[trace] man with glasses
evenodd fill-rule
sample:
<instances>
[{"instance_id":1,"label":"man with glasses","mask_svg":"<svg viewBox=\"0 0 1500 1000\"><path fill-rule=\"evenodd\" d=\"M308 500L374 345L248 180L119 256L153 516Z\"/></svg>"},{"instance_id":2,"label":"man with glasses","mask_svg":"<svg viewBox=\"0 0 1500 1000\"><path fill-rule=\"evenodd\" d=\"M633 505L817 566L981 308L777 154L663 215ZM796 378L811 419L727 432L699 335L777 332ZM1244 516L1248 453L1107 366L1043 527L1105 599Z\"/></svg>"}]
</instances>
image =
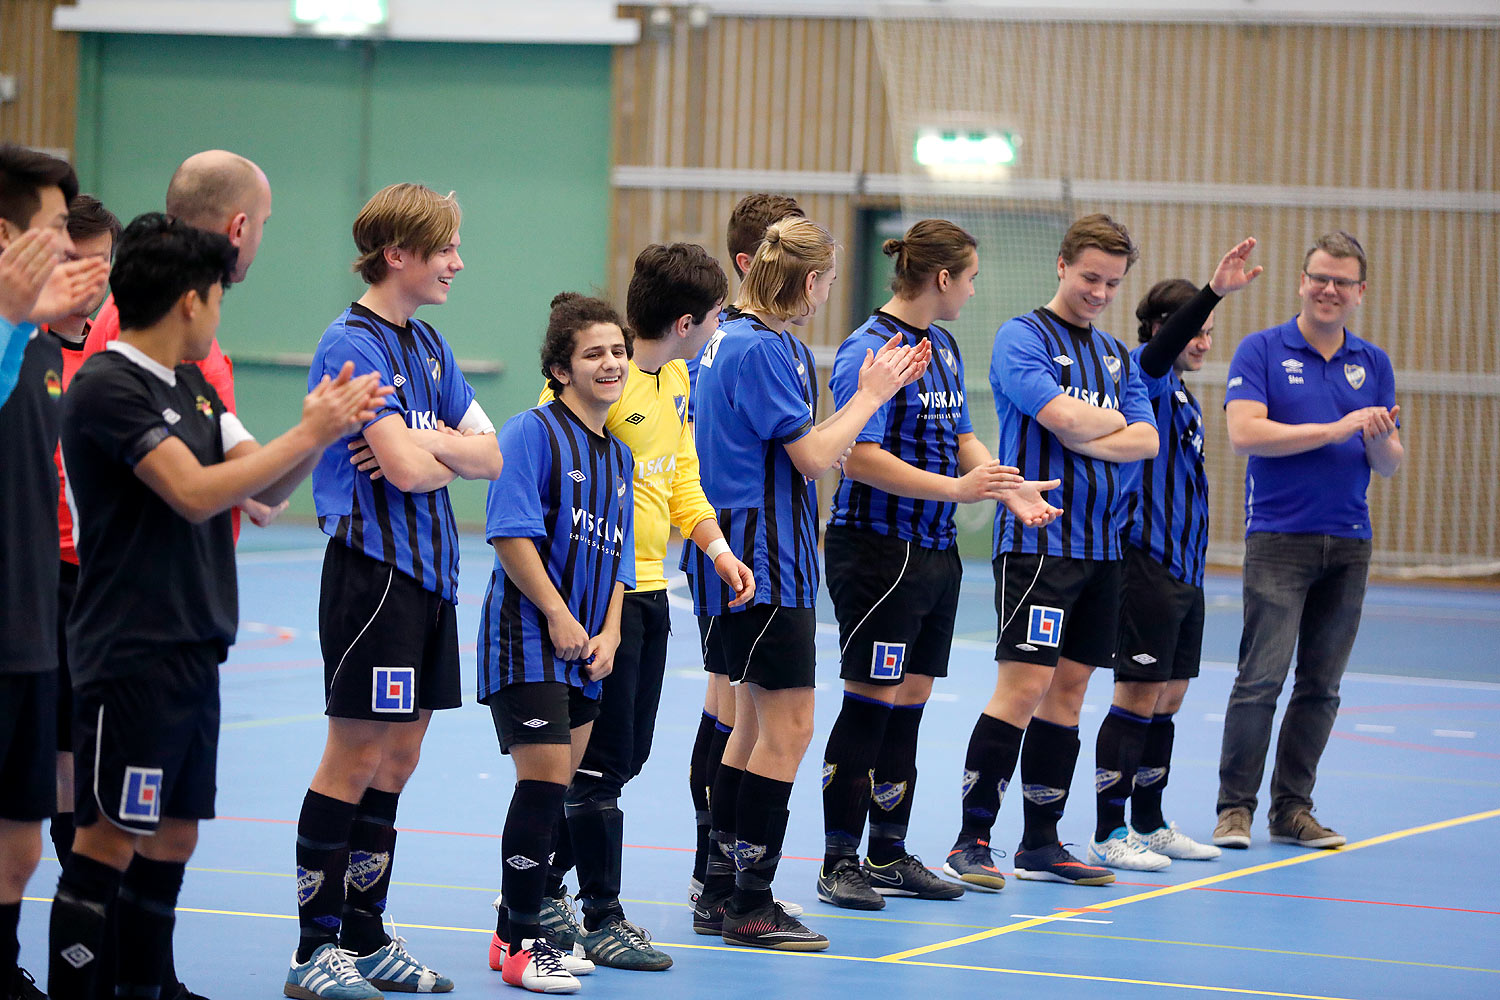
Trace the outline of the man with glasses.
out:
<instances>
[{"instance_id":1,"label":"man with glasses","mask_svg":"<svg viewBox=\"0 0 1500 1000\"><path fill-rule=\"evenodd\" d=\"M1225 408L1230 441L1236 453L1249 456L1246 477L1246 550L1243 573L1244 622L1236 681L1226 709L1214 844L1246 849L1268 748L1276 703L1297 648L1296 676L1278 741L1268 818L1271 840L1312 848L1340 847L1346 839L1313 818L1312 792L1318 764L1339 707L1339 686L1359 624L1371 550L1371 527L1366 498L1371 469L1389 478L1405 455L1399 437L1392 365L1384 350L1349 333L1344 325L1363 300L1367 262L1358 240L1342 231L1321 236L1306 255L1299 285L1301 313L1284 324L1250 335L1238 346L1229 370Z\"/></svg>"}]
</instances>

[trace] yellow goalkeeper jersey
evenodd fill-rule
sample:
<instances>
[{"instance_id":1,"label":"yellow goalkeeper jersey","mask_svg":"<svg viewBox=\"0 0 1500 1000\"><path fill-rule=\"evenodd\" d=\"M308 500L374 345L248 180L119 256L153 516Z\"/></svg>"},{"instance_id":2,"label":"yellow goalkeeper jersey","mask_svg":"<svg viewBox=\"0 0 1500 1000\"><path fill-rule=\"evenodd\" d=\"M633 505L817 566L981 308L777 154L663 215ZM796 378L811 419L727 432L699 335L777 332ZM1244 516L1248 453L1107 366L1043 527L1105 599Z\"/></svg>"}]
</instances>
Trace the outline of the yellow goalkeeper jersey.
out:
<instances>
[{"instance_id":1,"label":"yellow goalkeeper jersey","mask_svg":"<svg viewBox=\"0 0 1500 1000\"><path fill-rule=\"evenodd\" d=\"M664 560L672 525L687 538L699 523L716 515L700 486L699 464L687 415L689 380L685 361L673 360L656 373L643 372L632 360L622 398L610 408L605 427L629 447L634 457L636 591L645 592L665 590ZM544 387L539 401L544 404L555 398L550 387Z\"/></svg>"}]
</instances>

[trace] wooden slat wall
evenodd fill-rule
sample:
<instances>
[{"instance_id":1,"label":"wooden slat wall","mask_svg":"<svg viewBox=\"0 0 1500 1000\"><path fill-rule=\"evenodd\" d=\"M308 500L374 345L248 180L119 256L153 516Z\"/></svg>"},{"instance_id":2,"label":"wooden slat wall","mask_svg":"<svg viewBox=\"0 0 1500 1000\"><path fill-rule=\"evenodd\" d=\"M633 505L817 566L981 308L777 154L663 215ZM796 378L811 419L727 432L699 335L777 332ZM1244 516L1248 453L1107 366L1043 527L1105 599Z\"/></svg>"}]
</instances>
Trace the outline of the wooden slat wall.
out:
<instances>
[{"instance_id":1,"label":"wooden slat wall","mask_svg":"<svg viewBox=\"0 0 1500 1000\"><path fill-rule=\"evenodd\" d=\"M1015 177L1048 179L1493 193L1500 191L1500 30L1486 29L822 20L718 18L695 30L680 17L668 33L616 51L615 163L622 165L898 174L909 169L914 130L945 110L1013 127L1025 139ZM1500 372L1500 222L1493 213L1339 207L1334 195L1326 207L1261 207L1247 204L995 203L1005 210L1108 211L1129 224L1145 251L1109 316L1113 329L1133 342L1132 305L1153 281L1172 275L1206 278L1221 251L1243 235L1257 235L1268 274L1256 287L1219 308L1217 358L1226 362L1240 337L1293 315L1302 252L1317 233L1343 227L1359 235L1371 257L1370 284L1355 329L1388 349L1398 370L1479 374ZM1500 480L1500 399L1417 391L1400 389L1410 461L1398 478L1371 487L1379 546L1400 561L1500 560L1500 504L1491 485ZM622 295L636 250L650 241L677 239L699 241L725 259L722 228L740 192L617 190L611 246L611 289ZM1216 550L1232 551L1241 532L1243 464L1227 448L1217 385L1198 383L1210 427ZM843 241L852 241L861 198L791 192ZM841 282L828 309L807 331L813 344L834 344L851 328L849 282ZM1444 525L1432 526L1433 483L1444 483ZM970 370L981 370L987 344L970 346Z\"/></svg>"},{"instance_id":2,"label":"wooden slat wall","mask_svg":"<svg viewBox=\"0 0 1500 1000\"><path fill-rule=\"evenodd\" d=\"M77 35L52 30L53 11L61 4L55 0L0 0L0 72L17 77L19 89L18 100L0 105L0 137L29 146L70 150L74 144L77 66Z\"/></svg>"}]
</instances>

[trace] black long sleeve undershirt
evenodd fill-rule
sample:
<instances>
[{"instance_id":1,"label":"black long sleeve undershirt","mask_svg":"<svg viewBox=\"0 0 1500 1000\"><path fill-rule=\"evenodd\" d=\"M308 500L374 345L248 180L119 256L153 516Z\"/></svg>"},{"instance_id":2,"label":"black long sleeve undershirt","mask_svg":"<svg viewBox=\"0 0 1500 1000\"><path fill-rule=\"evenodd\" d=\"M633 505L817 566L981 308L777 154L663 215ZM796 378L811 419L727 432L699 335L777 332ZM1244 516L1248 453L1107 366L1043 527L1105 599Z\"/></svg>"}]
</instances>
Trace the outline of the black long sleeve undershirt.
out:
<instances>
[{"instance_id":1,"label":"black long sleeve undershirt","mask_svg":"<svg viewBox=\"0 0 1500 1000\"><path fill-rule=\"evenodd\" d=\"M1190 299L1168 317L1157 332L1141 351L1139 359L1142 372L1153 378L1160 378L1168 372L1179 354L1198 333L1221 298L1206 284Z\"/></svg>"}]
</instances>

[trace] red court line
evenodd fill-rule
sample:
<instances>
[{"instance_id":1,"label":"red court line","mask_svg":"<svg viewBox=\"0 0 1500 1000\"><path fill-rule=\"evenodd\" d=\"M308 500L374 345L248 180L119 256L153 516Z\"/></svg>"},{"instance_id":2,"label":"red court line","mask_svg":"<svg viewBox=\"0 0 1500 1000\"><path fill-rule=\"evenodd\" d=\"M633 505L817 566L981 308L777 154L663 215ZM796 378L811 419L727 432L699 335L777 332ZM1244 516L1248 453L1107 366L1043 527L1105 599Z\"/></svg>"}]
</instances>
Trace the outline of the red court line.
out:
<instances>
[{"instance_id":1,"label":"red court line","mask_svg":"<svg viewBox=\"0 0 1500 1000\"><path fill-rule=\"evenodd\" d=\"M1330 735L1338 738L1370 744L1426 752L1496 760L1500 760L1500 753L1473 750L1462 748L1438 747L1386 739L1365 734L1334 731Z\"/></svg>"}]
</instances>

